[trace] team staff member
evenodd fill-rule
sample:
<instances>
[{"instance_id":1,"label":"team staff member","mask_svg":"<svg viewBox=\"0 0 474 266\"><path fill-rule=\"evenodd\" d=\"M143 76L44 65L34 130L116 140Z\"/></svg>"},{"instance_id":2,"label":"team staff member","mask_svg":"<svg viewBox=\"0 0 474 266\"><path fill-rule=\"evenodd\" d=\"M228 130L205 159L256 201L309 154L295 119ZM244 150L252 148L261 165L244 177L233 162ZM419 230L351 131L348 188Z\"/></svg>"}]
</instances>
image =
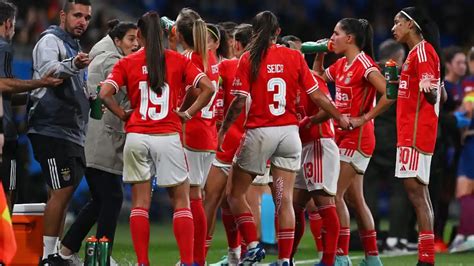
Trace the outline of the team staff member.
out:
<instances>
[{"instance_id":1,"label":"team staff member","mask_svg":"<svg viewBox=\"0 0 474 266\"><path fill-rule=\"evenodd\" d=\"M85 163L84 144L89 112L89 95L85 89L86 68L89 63L89 55L82 53L78 38L87 30L91 17L91 4L89 0L67 0L60 13L60 26L50 26L41 36L33 51L33 79L53 71L56 77L64 78L65 82L58 88L43 87L31 92L30 97L32 106L29 112L29 125L28 132L32 145L35 158L40 164L45 178L51 190L44 214L43 244L44 244L42 264L64 263L64 259L57 254L56 247L61 230L64 216L76 184L81 180L85 171Z\"/></svg>"},{"instance_id":2,"label":"team staff member","mask_svg":"<svg viewBox=\"0 0 474 266\"><path fill-rule=\"evenodd\" d=\"M55 86L61 84L63 79L57 79L50 76L46 76L40 80L23 81L13 78L12 71L13 51L11 42L15 32L15 24L17 9L15 5L9 2L3 1L0 4L0 90L4 96L0 95L0 102L3 97L3 109L0 104L0 121L3 121L3 127L0 122L0 148L1 156L0 158L3 187L6 193L9 210L12 212L14 201L14 192L16 188L17 181L16 172L16 153L17 141L16 126L12 119L13 112L11 106L11 97L16 93L28 91L39 87L48 86Z\"/></svg>"},{"instance_id":3,"label":"team staff member","mask_svg":"<svg viewBox=\"0 0 474 266\"><path fill-rule=\"evenodd\" d=\"M345 199L355 209L361 240L365 253L364 262L373 265L381 265L376 240L376 234L372 215L364 199L363 186L363 176L375 147L375 140L373 118L388 108L392 102L385 97L385 80L373 59L373 29L366 19L344 18L337 23L331 38L334 44L334 53L345 55L323 72L322 65L323 56L318 56L315 63L315 69L327 80L335 82L336 88L336 105L341 113L350 117L352 126L357 128L351 131L336 130L336 142L340 150L341 165L336 200L336 204L341 227L338 244L338 252L336 260L343 265L350 264L348 256L350 233L350 217ZM373 106L377 92L383 95L375 107Z\"/></svg>"},{"instance_id":4,"label":"team staff member","mask_svg":"<svg viewBox=\"0 0 474 266\"><path fill-rule=\"evenodd\" d=\"M120 60L115 66L103 85L99 96L113 113L126 122L125 129L127 135L124 150L124 182L132 184L132 208L130 216L130 226L132 238L139 265L150 265L148 257L149 235L150 229L148 215L151 198L151 178L156 176L158 185L167 187L174 209L173 226L180 253L181 265L193 265L193 247L194 229L189 201L189 183L185 157L180 138L181 121L187 121L209 102L214 92L214 87L208 78L189 60L176 52L164 49L160 18L156 12L148 12L141 17L137 23L139 30L137 34L141 44L144 48ZM180 96L185 94L184 89L188 86L199 87L201 91L196 100L192 99L191 106L183 112L176 112ZM122 86L126 86L132 112L127 112L117 104L113 96Z\"/></svg>"},{"instance_id":5,"label":"team staff member","mask_svg":"<svg viewBox=\"0 0 474 266\"><path fill-rule=\"evenodd\" d=\"M184 124L184 144L189 170L189 174L191 187L190 191L191 209L193 216L195 228L194 243L194 262L201 266L205 265L205 250L207 230L207 222L202 200L202 188L204 187L209 170L214 159L217 146L217 139L216 118L214 112L219 76L217 59L212 51L208 49L207 42L208 30L206 24L195 11L185 8L180 11L176 21L178 39L185 50L184 55L188 58L209 77L215 88L215 92L210 102L191 119ZM183 110L189 106L186 98L182 107ZM195 92L194 87L190 92Z\"/></svg>"},{"instance_id":6,"label":"team staff member","mask_svg":"<svg viewBox=\"0 0 474 266\"><path fill-rule=\"evenodd\" d=\"M95 235L98 239L104 236L108 238L110 242L109 250L112 250L113 243L118 216L122 205L123 195L121 178L123 167L123 161L122 154L125 141L124 124L121 120L110 112L105 112L101 120L91 119L88 126L85 145L85 150L87 167L85 175L92 197L80 212L64 237L60 254L65 257L76 253L76 259L82 242L93 225L97 222L97 230ZM95 95L97 87L101 81L105 80L115 64L121 58L130 54L138 48L137 33L137 27L135 23L112 20L109 24L109 33L91 49L90 55L93 59L88 68L88 75L87 86L90 93ZM125 109L129 107L129 103L125 89L121 88L114 97L119 104Z\"/></svg>"},{"instance_id":7,"label":"team staff member","mask_svg":"<svg viewBox=\"0 0 474 266\"><path fill-rule=\"evenodd\" d=\"M402 67L397 104L397 143L396 176L402 179L409 198L415 208L418 224L419 233L418 254L418 265L434 265L435 260L434 256L433 211L428 188L431 159L435 147L441 94L446 94L440 90L440 77L445 76L441 72L439 34L438 27L425 13L414 7L406 7L395 15L392 32L396 41L408 45L410 51Z\"/></svg>"},{"instance_id":8,"label":"team staff member","mask_svg":"<svg viewBox=\"0 0 474 266\"><path fill-rule=\"evenodd\" d=\"M348 118L342 116L332 104L325 94L318 90L318 84L312 75L300 52L274 44L281 30L276 17L271 11L265 11L256 15L252 23L254 37L249 46L248 52L244 53L240 59L233 85L233 92L236 96L231 105L219 133L219 144L221 144L230 126L240 114L249 96L252 100L245 127L246 133L242 141L241 148L234 159L231 190L228 201L238 226L239 230L248 246L248 251L242 261L244 263L253 263L258 262L265 256L265 251L258 242L256 228L253 218L245 198L245 193L255 177L265 173L267 160L271 161L271 169L274 180L273 185L278 196L275 200L278 217L278 229L279 265L288 265L293 244L295 223L292 202L292 197L295 173L300 167L301 143L299 139L295 103L297 90L301 87L310 95L312 100L316 102L336 119L341 127L349 128ZM289 85L291 84L298 84L297 88Z\"/></svg>"}]
</instances>

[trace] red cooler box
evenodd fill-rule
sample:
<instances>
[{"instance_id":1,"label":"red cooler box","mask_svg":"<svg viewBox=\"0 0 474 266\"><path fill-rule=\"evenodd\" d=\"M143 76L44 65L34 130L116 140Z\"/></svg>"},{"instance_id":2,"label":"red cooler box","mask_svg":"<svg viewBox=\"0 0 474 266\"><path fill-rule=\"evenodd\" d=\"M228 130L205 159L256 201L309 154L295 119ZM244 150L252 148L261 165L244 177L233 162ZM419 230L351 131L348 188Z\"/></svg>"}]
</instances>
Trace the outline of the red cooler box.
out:
<instances>
[{"instance_id":1,"label":"red cooler box","mask_svg":"<svg viewBox=\"0 0 474 266\"><path fill-rule=\"evenodd\" d=\"M33 204L18 204L14 205L12 221L17 244L17 252L11 265L20 265L24 266L29 265L38 265L39 262L42 256L43 248L43 216L46 204L42 203L35 203Z\"/></svg>"}]
</instances>

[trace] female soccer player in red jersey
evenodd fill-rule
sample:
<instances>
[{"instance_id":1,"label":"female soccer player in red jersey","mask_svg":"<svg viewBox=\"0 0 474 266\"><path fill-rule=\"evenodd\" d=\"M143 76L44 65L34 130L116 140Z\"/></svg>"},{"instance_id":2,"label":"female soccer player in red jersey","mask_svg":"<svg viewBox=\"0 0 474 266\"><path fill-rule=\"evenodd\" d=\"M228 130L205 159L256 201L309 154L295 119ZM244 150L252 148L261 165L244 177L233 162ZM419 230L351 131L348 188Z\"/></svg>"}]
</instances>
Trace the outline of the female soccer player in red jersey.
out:
<instances>
[{"instance_id":1,"label":"female soccer player in red jersey","mask_svg":"<svg viewBox=\"0 0 474 266\"><path fill-rule=\"evenodd\" d=\"M381 265L377 248L373 217L365 201L363 191L363 176L375 147L375 140L373 118L388 108L393 101L387 99L385 95L385 80L373 58L373 33L371 25L364 19L344 18L338 22L331 37L334 44L334 53L345 55L323 72L322 63L323 55L317 56L315 68L326 80L335 82L336 90L336 105L339 111L351 118L351 124L356 129L349 131L336 130L336 142L340 150L340 173L337 188L336 202L337 210L340 221L340 232L338 244L337 265L346 265L350 262L348 256L350 233L350 216L345 200L355 209L361 240L365 253L364 262L370 265ZM374 108L375 98L377 92L383 95Z\"/></svg>"},{"instance_id":2,"label":"female soccer player in red jersey","mask_svg":"<svg viewBox=\"0 0 474 266\"><path fill-rule=\"evenodd\" d=\"M248 246L248 251L242 261L243 264L251 264L259 261L264 258L265 252L258 242L256 228L253 218L245 198L245 193L256 175L263 175L265 171L267 160L271 161L274 188L278 197L275 198L279 224L277 233L279 250L279 265L289 265L294 236L294 214L292 204L292 197L295 173L300 168L301 144L298 133L298 122L295 105L297 91L301 88L319 105L338 121L340 126L344 128L349 128L349 123L347 117L342 116L332 104L325 94L318 90L318 83L313 77L304 59L299 52L282 46L277 46L275 42L280 30L276 16L271 11L265 11L256 15L252 24L254 37L249 45L248 51L240 58L236 76L233 82L233 93L236 97L231 104L219 133L219 145L223 142L225 134L240 114L245 104L247 97L251 97L252 101L245 126L246 131L239 150L234 159L231 190L228 201L240 232Z\"/></svg>"},{"instance_id":3,"label":"female soccer player in red jersey","mask_svg":"<svg viewBox=\"0 0 474 266\"><path fill-rule=\"evenodd\" d=\"M340 226L335 204L335 198L340 167L338 163L339 159L339 150L334 140L334 127L326 112L311 102L308 96L301 93L299 99L298 113L301 117L299 131L302 144L302 168L298 173L296 177L293 202L294 206L296 223L295 226L295 240L292 251L292 257L296 253L299 242L304 234L305 220L305 207L312 198L317 206L316 213L312 216L319 215L325 230L323 248L317 250L324 253L320 265L334 265ZM321 78L315 75L319 85L319 89L326 94L329 99L331 97L325 81Z\"/></svg>"},{"instance_id":4,"label":"female soccer player in red jersey","mask_svg":"<svg viewBox=\"0 0 474 266\"><path fill-rule=\"evenodd\" d=\"M148 211L150 206L151 178L156 175L158 185L167 187L174 208L173 223L174 231L180 252L181 265L193 265L193 237L194 233L193 216L190 209L189 196L189 183L184 151L180 140L181 122L189 119L198 113L210 100L214 92L214 87L209 79L187 58L173 51L165 50L162 45L162 34L159 15L155 12L147 12L138 21L138 38L144 48L120 60L114 67L111 73L103 83L99 96L110 111L126 122L125 129L127 133L124 151L124 182L132 184L132 208L130 218L131 235L139 265L148 265L149 226ZM202 91L185 112L174 112L178 107L179 97L184 94L185 85L199 87ZM112 96L121 86L126 86L132 110L128 112L121 108Z\"/></svg>"},{"instance_id":5,"label":"female soccer player in red jersey","mask_svg":"<svg viewBox=\"0 0 474 266\"><path fill-rule=\"evenodd\" d=\"M231 211L226 200L222 201L225 195L227 182L231 172L232 160L237 150L244 133L244 128L246 112L241 114L235 123L230 127L223 144L222 143L223 151L217 151L216 158L212 164L204 190L205 192L204 206L208 224L208 235L207 240L211 242L214 229L217 209L220 205L222 208L222 218L227 236L229 250L227 260L230 265L236 265L239 263L241 251L240 246L240 237ZM239 59L235 58L222 61L219 66L219 71L222 83L221 88L223 95L223 113L226 113L234 97L231 92L233 82L237 69ZM237 56L241 56L251 39L252 31L252 26L248 24L243 24L236 27L235 32L234 50Z\"/></svg>"},{"instance_id":6,"label":"female soccer player in red jersey","mask_svg":"<svg viewBox=\"0 0 474 266\"><path fill-rule=\"evenodd\" d=\"M207 48L207 34L208 32L206 24L195 11L185 8L180 11L176 21L178 39L185 50L184 55L188 58L210 78L216 90L210 102L199 112L191 119L184 124L184 146L189 169L191 210L193 215L195 232L194 239L194 262L201 266L205 264L205 250L207 223L202 201L202 188L203 188L217 148L217 138L216 119L214 113L216 95L219 76L218 69L218 65L215 55ZM189 104L186 98L182 106L183 109L187 108ZM193 87L191 91L195 92L199 91Z\"/></svg>"},{"instance_id":7,"label":"female soccer player in red jersey","mask_svg":"<svg viewBox=\"0 0 474 266\"><path fill-rule=\"evenodd\" d=\"M446 94L440 90L440 77L444 76L440 59L439 31L437 26L424 12L414 7L408 7L401 10L395 17L392 32L396 41L408 45L410 51L402 67L400 79L397 103L397 157L395 173L397 177L402 179L409 198L415 208L419 228L418 257L418 265L434 265L433 211L428 188L431 159L436 142L440 97Z\"/></svg>"}]
</instances>

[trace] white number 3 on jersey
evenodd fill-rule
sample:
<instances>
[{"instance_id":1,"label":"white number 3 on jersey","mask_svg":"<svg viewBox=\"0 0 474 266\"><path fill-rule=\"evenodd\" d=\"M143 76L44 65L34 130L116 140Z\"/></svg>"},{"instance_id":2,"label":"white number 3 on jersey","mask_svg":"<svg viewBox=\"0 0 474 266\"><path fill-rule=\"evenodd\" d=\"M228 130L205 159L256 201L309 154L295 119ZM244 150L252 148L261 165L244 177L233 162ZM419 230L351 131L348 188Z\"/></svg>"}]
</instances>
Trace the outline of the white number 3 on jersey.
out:
<instances>
[{"instance_id":1,"label":"white number 3 on jersey","mask_svg":"<svg viewBox=\"0 0 474 266\"><path fill-rule=\"evenodd\" d=\"M286 110L285 108L286 106L286 82L281 78L273 78L268 81L267 85L267 89L269 92L273 92L277 91L273 96L273 101L276 102L276 108L274 103L268 105L271 113L276 116L279 116L284 114Z\"/></svg>"}]
</instances>

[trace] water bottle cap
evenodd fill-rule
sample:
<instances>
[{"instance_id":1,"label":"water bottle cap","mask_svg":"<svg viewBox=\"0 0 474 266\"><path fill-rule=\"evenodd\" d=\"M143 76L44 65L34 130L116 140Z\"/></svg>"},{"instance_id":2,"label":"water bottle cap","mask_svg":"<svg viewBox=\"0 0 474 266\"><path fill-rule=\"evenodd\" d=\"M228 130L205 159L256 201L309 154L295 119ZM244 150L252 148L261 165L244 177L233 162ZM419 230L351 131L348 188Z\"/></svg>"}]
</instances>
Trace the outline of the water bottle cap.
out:
<instances>
[{"instance_id":1,"label":"water bottle cap","mask_svg":"<svg viewBox=\"0 0 474 266\"><path fill-rule=\"evenodd\" d=\"M107 237L103 236L104 237L100 238L99 242L109 242L109 239Z\"/></svg>"},{"instance_id":2,"label":"water bottle cap","mask_svg":"<svg viewBox=\"0 0 474 266\"><path fill-rule=\"evenodd\" d=\"M90 236L89 239L88 237L86 241L89 242L97 242L97 238L94 236Z\"/></svg>"},{"instance_id":3,"label":"water bottle cap","mask_svg":"<svg viewBox=\"0 0 474 266\"><path fill-rule=\"evenodd\" d=\"M386 67L396 67L397 65L396 61L392 60L394 59L389 59L385 64Z\"/></svg>"}]
</instances>

